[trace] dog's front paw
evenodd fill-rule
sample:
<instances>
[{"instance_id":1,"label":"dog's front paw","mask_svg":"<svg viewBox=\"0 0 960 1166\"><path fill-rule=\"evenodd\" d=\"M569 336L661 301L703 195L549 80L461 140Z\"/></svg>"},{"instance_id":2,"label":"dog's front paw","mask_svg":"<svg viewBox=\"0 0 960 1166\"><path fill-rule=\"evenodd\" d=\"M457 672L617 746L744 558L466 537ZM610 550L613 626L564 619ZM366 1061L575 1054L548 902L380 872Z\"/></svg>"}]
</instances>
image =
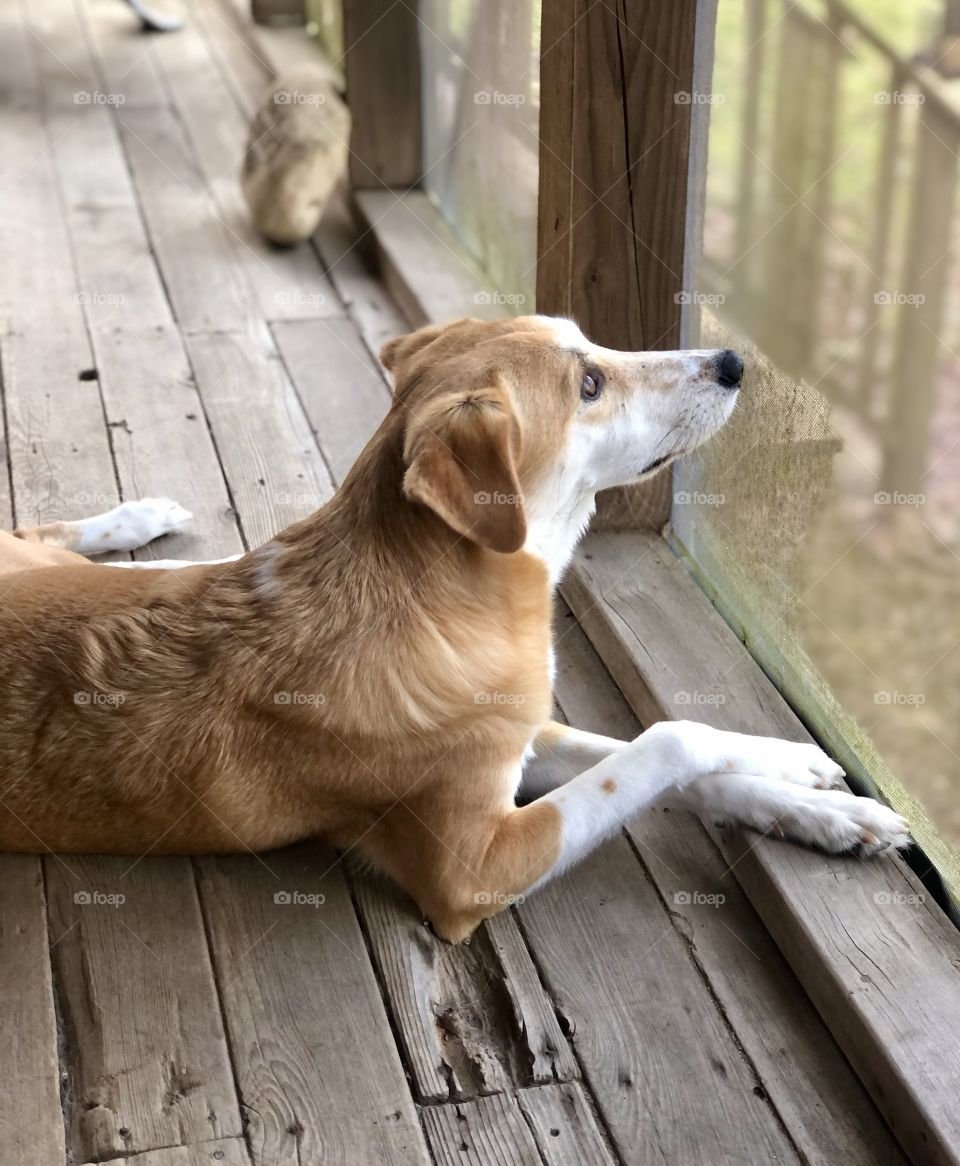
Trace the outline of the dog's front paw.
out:
<instances>
[{"instance_id":1,"label":"dog's front paw","mask_svg":"<svg viewBox=\"0 0 960 1166\"><path fill-rule=\"evenodd\" d=\"M721 769L770 777L808 788L822 790L835 789L839 785L846 772L818 746L811 743L798 743L780 739L725 733L724 738L724 755Z\"/></svg>"},{"instance_id":2,"label":"dog's front paw","mask_svg":"<svg viewBox=\"0 0 960 1166\"><path fill-rule=\"evenodd\" d=\"M125 533L132 539L138 540L136 545L142 545L165 534L181 532L186 524L193 518L193 514L173 500L165 498L146 498L124 503L120 509L120 519L126 529Z\"/></svg>"},{"instance_id":3,"label":"dog's front paw","mask_svg":"<svg viewBox=\"0 0 960 1166\"><path fill-rule=\"evenodd\" d=\"M830 853L857 853L866 857L892 847L898 851L912 842L908 822L897 812L869 797L861 797L837 789L804 793L798 802L770 824L767 830Z\"/></svg>"}]
</instances>

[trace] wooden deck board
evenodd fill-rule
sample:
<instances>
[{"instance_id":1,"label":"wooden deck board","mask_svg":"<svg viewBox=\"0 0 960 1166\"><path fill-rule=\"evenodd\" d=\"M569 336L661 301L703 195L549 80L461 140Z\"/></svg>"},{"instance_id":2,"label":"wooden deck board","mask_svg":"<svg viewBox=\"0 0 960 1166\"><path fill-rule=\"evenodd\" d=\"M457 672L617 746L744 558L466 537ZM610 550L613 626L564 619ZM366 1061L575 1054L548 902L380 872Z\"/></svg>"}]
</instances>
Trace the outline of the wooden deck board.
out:
<instances>
[{"instance_id":1,"label":"wooden deck board","mask_svg":"<svg viewBox=\"0 0 960 1166\"><path fill-rule=\"evenodd\" d=\"M80 1161L240 1135L243 1130L190 861L182 858L144 859L69 856L46 861L50 922L54 942L52 956L65 1033L64 1064L68 1147Z\"/></svg>"},{"instance_id":2,"label":"wooden deck board","mask_svg":"<svg viewBox=\"0 0 960 1166\"><path fill-rule=\"evenodd\" d=\"M428 1161L413 1105L339 861L333 851L311 844L267 854L261 859L223 857L199 859L200 883L246 1120L246 1132L254 1166L309 1163L350 1166L355 1163L424 1164Z\"/></svg>"}]
</instances>

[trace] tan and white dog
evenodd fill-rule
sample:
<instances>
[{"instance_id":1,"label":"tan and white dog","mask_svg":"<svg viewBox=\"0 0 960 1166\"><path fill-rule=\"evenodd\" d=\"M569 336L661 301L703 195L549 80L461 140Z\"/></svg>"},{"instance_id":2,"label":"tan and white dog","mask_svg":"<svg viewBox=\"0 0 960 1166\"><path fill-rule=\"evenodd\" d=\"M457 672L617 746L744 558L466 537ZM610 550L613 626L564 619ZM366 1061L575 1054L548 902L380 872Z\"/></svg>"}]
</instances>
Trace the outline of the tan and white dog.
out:
<instances>
[{"instance_id":1,"label":"tan and white dog","mask_svg":"<svg viewBox=\"0 0 960 1166\"><path fill-rule=\"evenodd\" d=\"M81 555L137 546L182 523L187 513L163 499L129 503L95 519L0 535L0 849L130 853L262 850L312 836L356 849L405 886L442 937L461 940L483 919L578 861L640 811L665 802L835 851L868 853L909 842L906 822L883 804L833 788L843 771L816 746L725 732L689 722L658 723L629 743L551 723L551 597L603 487L635 482L716 432L733 411L743 367L735 353L714 351L623 353L592 345L570 321L530 317L494 323L467 320L393 340L381 355L397 386L393 406L331 502L256 550L220 564L123 564L178 569L128 570L88 563Z\"/></svg>"}]
</instances>

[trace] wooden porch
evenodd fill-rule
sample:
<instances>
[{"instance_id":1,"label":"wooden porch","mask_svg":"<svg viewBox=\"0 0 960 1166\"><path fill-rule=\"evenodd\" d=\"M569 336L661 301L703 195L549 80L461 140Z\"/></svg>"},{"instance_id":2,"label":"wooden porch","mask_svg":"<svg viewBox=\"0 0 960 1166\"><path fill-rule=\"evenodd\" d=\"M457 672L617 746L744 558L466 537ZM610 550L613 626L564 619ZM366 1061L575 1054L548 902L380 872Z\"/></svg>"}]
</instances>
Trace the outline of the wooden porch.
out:
<instances>
[{"instance_id":1,"label":"wooden porch","mask_svg":"<svg viewBox=\"0 0 960 1166\"><path fill-rule=\"evenodd\" d=\"M738 881L772 845L747 836L736 857L690 816L664 813L638 822L576 871L499 916L459 949L438 943L400 892L320 845L226 858L0 856L0 1158L11 1166L55 1166L125 1159L136 1166L265 1166L393 1163L573 1165L583 1163L898 1163L907 1160L873 1100L824 1020ZM190 530L137 553L149 557L216 558L257 545L328 498L386 409L390 392L374 356L381 343L410 325L375 272L344 201L328 215L312 247L275 252L252 235L236 182L250 115L268 76L268 64L232 0L202 0L175 38L136 39L117 0L37 0L0 5L1 381L7 475L0 490L2 526L84 516L134 496L171 495L196 514ZM622 738L636 735L640 724L583 630L562 603L557 613L559 715L583 727ZM915 907L916 928L844 937L829 911L819 917L841 967L865 991L881 946L928 968L928 942L948 969L957 950L932 903ZM914 885L898 863L871 867L790 851L796 877L866 904ZM649 539L640 556L667 609L684 591L662 546ZM590 607L587 561L578 581L581 610ZM885 1041L898 1040L894 1002Z\"/></svg>"}]
</instances>

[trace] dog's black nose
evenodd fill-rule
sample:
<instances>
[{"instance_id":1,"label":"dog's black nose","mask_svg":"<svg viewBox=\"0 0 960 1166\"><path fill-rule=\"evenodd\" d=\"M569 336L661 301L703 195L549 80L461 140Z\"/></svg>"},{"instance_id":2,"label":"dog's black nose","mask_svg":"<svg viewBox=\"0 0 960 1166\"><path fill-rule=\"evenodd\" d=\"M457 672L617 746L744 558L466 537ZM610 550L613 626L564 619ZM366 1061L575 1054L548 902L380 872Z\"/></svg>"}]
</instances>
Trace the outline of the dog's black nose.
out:
<instances>
[{"instance_id":1,"label":"dog's black nose","mask_svg":"<svg viewBox=\"0 0 960 1166\"><path fill-rule=\"evenodd\" d=\"M717 381L723 387L732 389L739 387L742 380L744 365L740 356L734 350L723 350L717 358Z\"/></svg>"}]
</instances>

